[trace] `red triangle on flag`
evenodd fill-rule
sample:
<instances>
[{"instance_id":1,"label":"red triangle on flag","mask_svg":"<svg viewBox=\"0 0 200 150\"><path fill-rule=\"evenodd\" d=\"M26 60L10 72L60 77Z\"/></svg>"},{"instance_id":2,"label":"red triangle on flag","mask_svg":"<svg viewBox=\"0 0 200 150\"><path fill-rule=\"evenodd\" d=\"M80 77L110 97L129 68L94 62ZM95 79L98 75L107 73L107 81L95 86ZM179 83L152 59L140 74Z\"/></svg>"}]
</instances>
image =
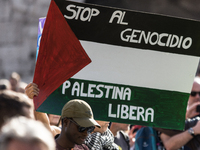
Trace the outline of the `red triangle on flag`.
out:
<instances>
[{"instance_id":1,"label":"red triangle on flag","mask_svg":"<svg viewBox=\"0 0 200 150\"><path fill-rule=\"evenodd\" d=\"M79 41L69 26L67 22L54 1L52 0L50 4L45 23L42 35L39 52L36 64L33 82L37 84L40 91L38 96L34 98L34 104L36 110L46 99L50 94L54 91L65 81L71 77L91 62L91 61L87 54L81 45Z\"/></svg>"}]
</instances>

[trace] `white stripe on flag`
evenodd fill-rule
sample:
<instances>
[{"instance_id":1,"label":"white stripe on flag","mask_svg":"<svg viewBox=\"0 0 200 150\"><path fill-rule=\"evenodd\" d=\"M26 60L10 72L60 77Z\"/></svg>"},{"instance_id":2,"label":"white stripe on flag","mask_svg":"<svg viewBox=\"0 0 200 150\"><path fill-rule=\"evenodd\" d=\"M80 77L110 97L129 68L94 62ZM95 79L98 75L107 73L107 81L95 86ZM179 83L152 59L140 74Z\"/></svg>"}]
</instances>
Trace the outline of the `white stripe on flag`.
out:
<instances>
[{"instance_id":1,"label":"white stripe on flag","mask_svg":"<svg viewBox=\"0 0 200 150\"><path fill-rule=\"evenodd\" d=\"M197 68L199 60L199 57L168 53L149 50L144 50L133 48L124 47L98 43L85 41L80 41L83 47L93 62L91 63L79 72L72 77L73 78L96 81L112 83L135 86L140 87L144 87L163 90L176 91L190 93L193 81Z\"/></svg>"}]
</instances>

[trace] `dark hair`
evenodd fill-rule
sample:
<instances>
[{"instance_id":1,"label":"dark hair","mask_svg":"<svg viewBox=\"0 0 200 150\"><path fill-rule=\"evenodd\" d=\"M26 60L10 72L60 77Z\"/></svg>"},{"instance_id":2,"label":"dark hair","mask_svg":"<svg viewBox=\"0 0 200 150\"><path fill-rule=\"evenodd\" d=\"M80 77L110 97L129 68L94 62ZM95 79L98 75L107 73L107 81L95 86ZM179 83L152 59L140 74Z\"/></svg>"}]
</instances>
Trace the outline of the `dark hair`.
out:
<instances>
[{"instance_id":1,"label":"dark hair","mask_svg":"<svg viewBox=\"0 0 200 150\"><path fill-rule=\"evenodd\" d=\"M0 90L2 90L6 89L6 85L0 85Z\"/></svg>"},{"instance_id":2,"label":"dark hair","mask_svg":"<svg viewBox=\"0 0 200 150\"><path fill-rule=\"evenodd\" d=\"M0 129L1 127L4 123L8 119L15 116L25 116L27 115L23 108L26 107L30 107L29 105L24 102L23 102L19 100L20 98L15 95L15 92L4 90L2 91L0 91Z\"/></svg>"}]
</instances>

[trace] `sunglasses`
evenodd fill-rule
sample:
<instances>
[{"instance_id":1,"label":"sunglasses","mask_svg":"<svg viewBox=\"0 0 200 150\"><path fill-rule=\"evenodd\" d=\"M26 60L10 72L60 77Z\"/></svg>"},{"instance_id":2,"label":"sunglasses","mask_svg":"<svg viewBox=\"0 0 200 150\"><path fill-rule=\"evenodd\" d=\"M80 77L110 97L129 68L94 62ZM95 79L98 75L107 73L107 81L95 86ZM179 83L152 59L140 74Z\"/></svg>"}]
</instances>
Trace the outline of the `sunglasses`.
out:
<instances>
[{"instance_id":1,"label":"sunglasses","mask_svg":"<svg viewBox=\"0 0 200 150\"><path fill-rule=\"evenodd\" d=\"M78 129L79 132L83 132L87 130L88 135L89 134L93 132L95 128L94 126L88 127L82 127L79 125L73 120L69 118L68 118L71 122L77 125Z\"/></svg>"},{"instance_id":2,"label":"sunglasses","mask_svg":"<svg viewBox=\"0 0 200 150\"><path fill-rule=\"evenodd\" d=\"M200 97L200 92L197 92L193 91L189 94L194 97L195 97L197 93L198 93Z\"/></svg>"}]
</instances>

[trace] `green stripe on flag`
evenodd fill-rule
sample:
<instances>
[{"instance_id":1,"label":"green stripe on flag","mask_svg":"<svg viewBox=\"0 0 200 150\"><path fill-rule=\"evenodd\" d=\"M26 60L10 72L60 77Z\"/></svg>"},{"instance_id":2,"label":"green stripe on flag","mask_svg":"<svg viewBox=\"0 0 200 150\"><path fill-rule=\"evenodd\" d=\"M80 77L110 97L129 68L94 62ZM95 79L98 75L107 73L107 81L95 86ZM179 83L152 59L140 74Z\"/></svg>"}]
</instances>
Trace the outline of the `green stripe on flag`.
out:
<instances>
[{"instance_id":1,"label":"green stripe on flag","mask_svg":"<svg viewBox=\"0 0 200 150\"><path fill-rule=\"evenodd\" d=\"M180 92L163 90L154 89L132 86L117 84L84 80L75 79L71 78L62 85L48 97L44 103L38 108L38 112L39 111L60 115L62 108L66 102L72 99L80 99L84 100L89 103L92 108L94 115L95 120L105 120L113 122L117 122L157 127L181 130L184 128L184 124L186 108L189 94Z\"/></svg>"}]
</instances>

